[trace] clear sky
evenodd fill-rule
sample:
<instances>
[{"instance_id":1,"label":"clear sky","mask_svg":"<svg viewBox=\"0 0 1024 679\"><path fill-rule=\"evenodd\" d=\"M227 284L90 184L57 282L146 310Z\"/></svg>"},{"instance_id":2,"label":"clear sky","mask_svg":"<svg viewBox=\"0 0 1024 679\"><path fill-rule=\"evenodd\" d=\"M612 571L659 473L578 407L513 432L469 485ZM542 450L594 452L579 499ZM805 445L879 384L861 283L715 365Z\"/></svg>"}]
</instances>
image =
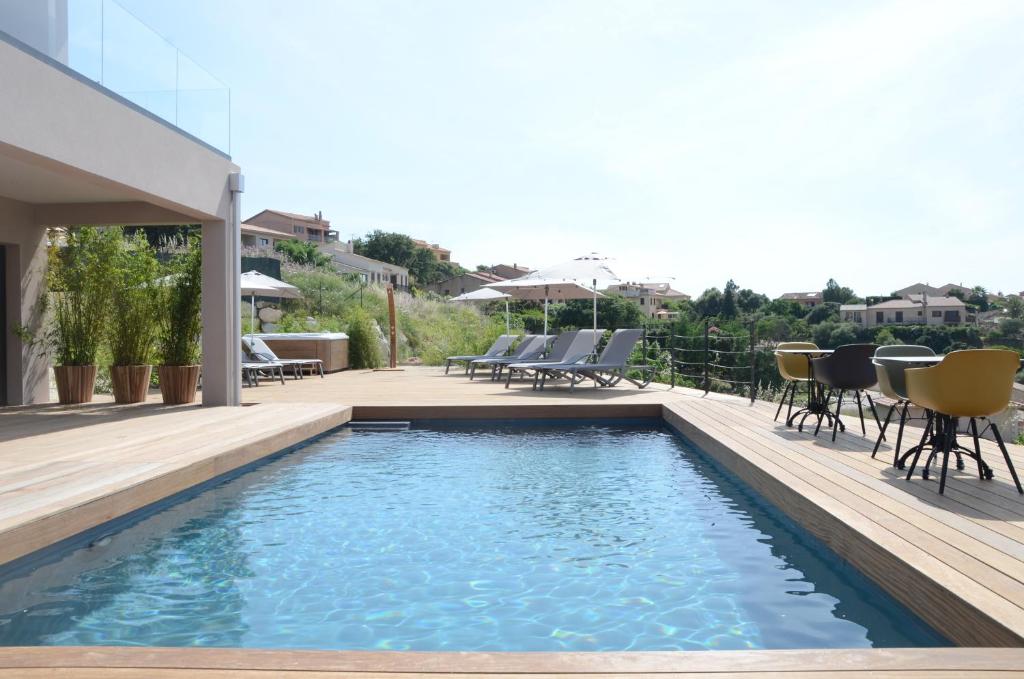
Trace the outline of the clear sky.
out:
<instances>
[{"instance_id":1,"label":"clear sky","mask_svg":"<svg viewBox=\"0 0 1024 679\"><path fill-rule=\"evenodd\" d=\"M320 209L344 238L381 227L443 244L463 266L504 262L541 266L595 250L618 258L630 268L675 277L674 286L693 295L729 279L769 294L821 288L830 276L864 294L885 293L913 282L982 284L994 291L1024 291L1024 2L979 0L900 2L724 2L409 0L119 0L232 88L232 155L246 174L245 216L267 207L309 214Z\"/></svg>"}]
</instances>

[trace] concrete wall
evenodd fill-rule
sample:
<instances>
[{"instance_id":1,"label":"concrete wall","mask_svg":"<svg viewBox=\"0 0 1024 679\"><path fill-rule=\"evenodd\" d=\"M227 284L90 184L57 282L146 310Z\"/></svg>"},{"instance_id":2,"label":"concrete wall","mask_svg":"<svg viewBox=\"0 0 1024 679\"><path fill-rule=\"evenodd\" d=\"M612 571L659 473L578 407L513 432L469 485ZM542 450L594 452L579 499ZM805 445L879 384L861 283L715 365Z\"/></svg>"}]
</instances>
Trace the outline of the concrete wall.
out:
<instances>
[{"instance_id":1,"label":"concrete wall","mask_svg":"<svg viewBox=\"0 0 1024 679\"><path fill-rule=\"evenodd\" d=\"M6 316L1 330L6 334L7 404L12 405L47 402L49 397L48 378L49 358L43 354L43 346L26 346L12 330L14 325L22 325L37 337L41 336L45 324L40 299L45 289L46 255L46 230L35 225L32 205L0 197L0 244L6 248Z\"/></svg>"},{"instance_id":2,"label":"concrete wall","mask_svg":"<svg viewBox=\"0 0 1024 679\"><path fill-rule=\"evenodd\" d=\"M98 190L115 188L153 204L190 215L197 223L206 219L227 219L230 197L226 189L227 176L239 170L227 157L191 139L179 131L115 97L1 40L0 43L0 151L24 161L44 165L49 169L69 173L95 185Z\"/></svg>"}]
</instances>

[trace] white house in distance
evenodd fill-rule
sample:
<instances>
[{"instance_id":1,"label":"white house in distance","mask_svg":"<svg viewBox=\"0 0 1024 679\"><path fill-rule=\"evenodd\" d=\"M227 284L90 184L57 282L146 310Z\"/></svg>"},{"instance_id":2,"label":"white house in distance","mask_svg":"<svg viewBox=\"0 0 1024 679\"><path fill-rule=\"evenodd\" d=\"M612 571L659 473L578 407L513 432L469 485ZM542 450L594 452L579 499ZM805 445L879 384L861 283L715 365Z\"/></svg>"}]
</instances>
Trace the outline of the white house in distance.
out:
<instances>
[{"instance_id":1,"label":"white house in distance","mask_svg":"<svg viewBox=\"0 0 1024 679\"><path fill-rule=\"evenodd\" d=\"M67 0L20 2L0 0L0 280L0 406L47 402L49 359L11 330L19 326L38 337L44 330L40 301L45 294L47 227L85 225L202 225L202 405L238 405L241 399L240 348L240 206L244 180L229 154L229 98L226 86L197 67L183 88L204 88L202 100L181 97L176 89L158 101L142 99L141 90L166 90L161 75L147 71L146 61L119 62L116 55L137 53L117 44L117 34L102 35L97 26L76 24L85 14L69 15ZM125 12L124 21L133 21L133 40L147 40L163 51L169 43ZM132 86L118 91L118 74L133 73ZM101 43L104 61L94 58Z\"/></svg>"},{"instance_id":2,"label":"white house in distance","mask_svg":"<svg viewBox=\"0 0 1024 679\"><path fill-rule=\"evenodd\" d=\"M909 294L903 299L888 300L871 306L863 304L846 304L840 306L840 320L869 328L892 325L956 325L966 321L966 306L963 301L955 297L933 297L923 294Z\"/></svg>"},{"instance_id":3,"label":"white house in distance","mask_svg":"<svg viewBox=\"0 0 1024 679\"><path fill-rule=\"evenodd\" d=\"M606 292L623 296L639 306L646 316L653 319L667 319L676 316L677 312L670 311L667 307L667 302L689 300L691 296L673 289L670 283L624 283L609 287Z\"/></svg>"}]
</instances>

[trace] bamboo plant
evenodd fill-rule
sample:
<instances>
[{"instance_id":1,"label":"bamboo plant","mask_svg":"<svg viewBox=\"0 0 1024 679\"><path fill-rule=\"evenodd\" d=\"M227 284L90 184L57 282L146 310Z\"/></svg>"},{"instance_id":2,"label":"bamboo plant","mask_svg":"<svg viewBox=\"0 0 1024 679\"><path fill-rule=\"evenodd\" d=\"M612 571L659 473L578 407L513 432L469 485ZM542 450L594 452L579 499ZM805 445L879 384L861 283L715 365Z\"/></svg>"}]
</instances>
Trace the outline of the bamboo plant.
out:
<instances>
[{"instance_id":1,"label":"bamboo plant","mask_svg":"<svg viewBox=\"0 0 1024 679\"><path fill-rule=\"evenodd\" d=\"M202 272L201 267L201 252L198 239L191 238L185 251L176 255L170 265L170 275L165 279L169 282L163 287L163 308L158 337L158 344L163 366L190 366L198 363L200 353Z\"/></svg>"},{"instance_id":2,"label":"bamboo plant","mask_svg":"<svg viewBox=\"0 0 1024 679\"><path fill-rule=\"evenodd\" d=\"M109 330L109 342L114 366L139 366L149 364L157 334L161 302L160 295L159 266L153 249L143 235L139 233L124 240L117 257L112 300L112 314Z\"/></svg>"},{"instance_id":3,"label":"bamboo plant","mask_svg":"<svg viewBox=\"0 0 1024 679\"><path fill-rule=\"evenodd\" d=\"M49 253L48 280L51 316L51 329L49 335L55 363L62 366L79 366L94 365L101 344L105 338L110 314L117 256L122 237L120 229L85 226L51 233Z\"/></svg>"}]
</instances>

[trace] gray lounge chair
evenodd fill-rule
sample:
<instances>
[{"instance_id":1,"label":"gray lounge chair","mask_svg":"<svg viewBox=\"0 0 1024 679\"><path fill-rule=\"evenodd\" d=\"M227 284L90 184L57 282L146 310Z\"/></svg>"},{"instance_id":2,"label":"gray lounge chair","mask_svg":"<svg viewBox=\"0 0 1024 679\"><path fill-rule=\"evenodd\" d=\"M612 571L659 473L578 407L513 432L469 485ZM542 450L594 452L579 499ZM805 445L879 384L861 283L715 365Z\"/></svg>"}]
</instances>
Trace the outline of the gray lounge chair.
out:
<instances>
[{"instance_id":1,"label":"gray lounge chair","mask_svg":"<svg viewBox=\"0 0 1024 679\"><path fill-rule=\"evenodd\" d=\"M600 329L596 330L587 330L569 331L561 334L556 338L550 352L541 360L508 364L505 388L509 388L513 374L517 372L523 375L529 372L534 372L534 389L537 385L538 367L542 368L548 365L557 364L582 362L592 355L597 340L604 331Z\"/></svg>"},{"instance_id":2,"label":"gray lounge chair","mask_svg":"<svg viewBox=\"0 0 1024 679\"><path fill-rule=\"evenodd\" d=\"M323 362L319 359L312 358L308 359L289 359L279 358L261 338L250 336L243 336L242 341L243 352L248 353L253 360L275 362L291 368L293 378L298 379L303 378L303 371L307 368L318 371L321 378L324 378Z\"/></svg>"},{"instance_id":3,"label":"gray lounge chair","mask_svg":"<svg viewBox=\"0 0 1024 679\"><path fill-rule=\"evenodd\" d=\"M470 363L470 379L474 378L476 369L490 367L492 381L499 377L505 365L512 363L537 360L541 359L547 350L550 343L556 337L553 335L526 335L517 347L510 355L494 358L476 359Z\"/></svg>"},{"instance_id":4,"label":"gray lounge chair","mask_svg":"<svg viewBox=\"0 0 1024 679\"><path fill-rule=\"evenodd\" d=\"M569 362L545 366L538 368L540 379L540 389L544 388L547 377L567 377L570 382L570 390L573 391L577 383L586 378L592 379L596 386L613 386L623 379L627 380L642 389L648 385L653 377L651 369L646 366L629 366L627 363L637 343L643 337L643 329L621 329L614 332L601 354L594 362ZM642 370L644 378L640 381L628 377L626 373L629 368Z\"/></svg>"},{"instance_id":5,"label":"gray lounge chair","mask_svg":"<svg viewBox=\"0 0 1024 679\"><path fill-rule=\"evenodd\" d=\"M284 366L279 362L261 359L252 355L243 348L242 366L241 364L243 378L250 387L255 386L259 386L259 380L262 375L268 375L273 380L279 378L283 386L284 384Z\"/></svg>"},{"instance_id":6,"label":"gray lounge chair","mask_svg":"<svg viewBox=\"0 0 1024 679\"><path fill-rule=\"evenodd\" d=\"M445 374L448 374L450 366L454 363L466 363L465 372L468 374L471 362L478 359L491 358L498 357L506 354L514 342L520 336L517 334L506 334L498 337L491 346L484 354L480 355L451 356L446 358L445 363Z\"/></svg>"}]
</instances>

